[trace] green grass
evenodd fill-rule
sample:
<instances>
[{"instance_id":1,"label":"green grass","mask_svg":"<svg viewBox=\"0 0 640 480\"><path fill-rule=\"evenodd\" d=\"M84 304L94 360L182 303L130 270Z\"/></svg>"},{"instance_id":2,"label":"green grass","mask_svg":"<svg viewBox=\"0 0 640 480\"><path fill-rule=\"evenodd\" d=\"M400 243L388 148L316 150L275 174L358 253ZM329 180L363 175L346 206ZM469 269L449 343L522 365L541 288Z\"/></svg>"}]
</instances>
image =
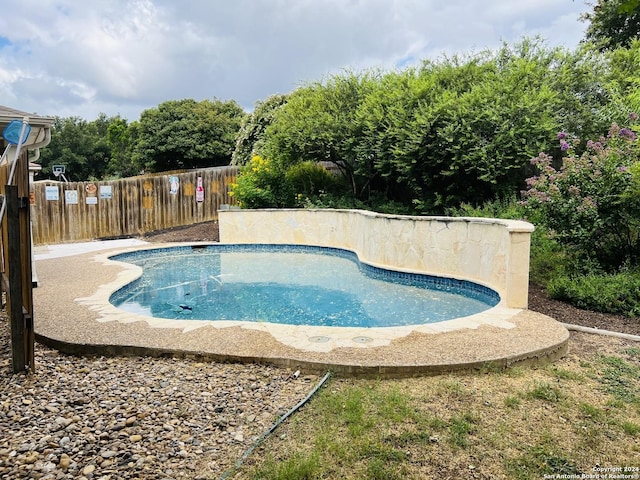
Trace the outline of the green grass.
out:
<instances>
[{"instance_id":1,"label":"green grass","mask_svg":"<svg viewBox=\"0 0 640 480\"><path fill-rule=\"evenodd\" d=\"M583 413L584 417L592 420L597 422L602 420L605 416L604 411L600 408L587 403L580 402L578 405L579 410Z\"/></svg>"},{"instance_id":2,"label":"green grass","mask_svg":"<svg viewBox=\"0 0 640 480\"><path fill-rule=\"evenodd\" d=\"M445 397L450 398L456 398L461 399L466 398L472 396L472 392L471 392L457 379L446 379L439 382L436 387L438 392Z\"/></svg>"},{"instance_id":3,"label":"green grass","mask_svg":"<svg viewBox=\"0 0 640 480\"><path fill-rule=\"evenodd\" d=\"M264 463L258 468L253 477L256 480L268 479L271 480L307 480L315 478L320 471L320 458L316 453L306 456L296 453L283 462L279 462L271 456L268 456Z\"/></svg>"},{"instance_id":4,"label":"green grass","mask_svg":"<svg viewBox=\"0 0 640 480\"><path fill-rule=\"evenodd\" d=\"M509 396L504 399L504 405L507 407L512 408L516 408L521 404L521 400L517 397L513 396Z\"/></svg>"},{"instance_id":5,"label":"green grass","mask_svg":"<svg viewBox=\"0 0 640 480\"><path fill-rule=\"evenodd\" d=\"M640 374L640 367L629 363L619 357L604 356L600 358L600 363L604 365L604 369L601 374L600 381L604 386L604 390L612 395L615 399L620 400L626 403L640 404L640 384L639 380Z\"/></svg>"},{"instance_id":6,"label":"green grass","mask_svg":"<svg viewBox=\"0 0 640 480\"><path fill-rule=\"evenodd\" d=\"M640 348L635 347L631 347L629 348L624 350L623 352L628 355L632 357L640 357Z\"/></svg>"},{"instance_id":7,"label":"green grass","mask_svg":"<svg viewBox=\"0 0 640 480\"><path fill-rule=\"evenodd\" d=\"M242 467L233 479L309 479L342 478L391 479L456 478L502 478L529 479L552 475L589 473L596 461L602 464L640 466L640 447L636 441L640 435L639 369L635 347L620 347L617 353L595 353L585 358L570 358L539 369L520 368L511 372L482 372L405 380L359 380L334 378L297 414L282 426L283 432L268 439L248 465Z\"/></svg>"},{"instance_id":8,"label":"green grass","mask_svg":"<svg viewBox=\"0 0 640 480\"><path fill-rule=\"evenodd\" d=\"M526 480L534 478L542 478L546 475L553 475L555 479L560 475L578 475L582 473L578 467L561 453L555 452L550 446L537 446L527 447L522 455L515 459L506 462L506 471L515 479L521 480Z\"/></svg>"},{"instance_id":9,"label":"green grass","mask_svg":"<svg viewBox=\"0 0 640 480\"><path fill-rule=\"evenodd\" d=\"M537 399L542 400L548 402L555 403L559 402L562 397L562 394L560 390L557 386L542 382L536 384L536 386L526 392L526 396L531 399Z\"/></svg>"},{"instance_id":10,"label":"green grass","mask_svg":"<svg viewBox=\"0 0 640 480\"><path fill-rule=\"evenodd\" d=\"M639 425L635 423L626 421L622 423L622 429L624 433L633 437L635 437L640 436L640 425Z\"/></svg>"},{"instance_id":11,"label":"green grass","mask_svg":"<svg viewBox=\"0 0 640 480\"><path fill-rule=\"evenodd\" d=\"M476 421L472 415L467 414L454 416L450 419L449 426L449 443L454 447L464 448L468 446L468 438L475 430Z\"/></svg>"},{"instance_id":12,"label":"green grass","mask_svg":"<svg viewBox=\"0 0 640 480\"><path fill-rule=\"evenodd\" d=\"M567 369L561 368L555 365L551 365L548 369L552 376L559 380L582 380L583 376L573 371Z\"/></svg>"},{"instance_id":13,"label":"green grass","mask_svg":"<svg viewBox=\"0 0 640 480\"><path fill-rule=\"evenodd\" d=\"M400 480L405 478L402 468L398 469L391 466L383 460L379 458L374 458L369 462L367 464L367 473L366 478L374 480Z\"/></svg>"}]
</instances>

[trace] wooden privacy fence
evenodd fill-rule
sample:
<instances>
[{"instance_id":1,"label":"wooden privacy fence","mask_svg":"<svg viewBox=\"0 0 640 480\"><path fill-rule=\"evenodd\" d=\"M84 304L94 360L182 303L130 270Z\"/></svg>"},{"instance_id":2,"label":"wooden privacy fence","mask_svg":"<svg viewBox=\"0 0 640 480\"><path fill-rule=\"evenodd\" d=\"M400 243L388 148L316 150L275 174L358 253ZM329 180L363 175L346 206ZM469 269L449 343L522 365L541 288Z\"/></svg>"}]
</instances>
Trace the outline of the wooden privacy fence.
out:
<instances>
[{"instance_id":1,"label":"wooden privacy fence","mask_svg":"<svg viewBox=\"0 0 640 480\"><path fill-rule=\"evenodd\" d=\"M233 200L229 193L229 187L238 173L238 168L229 166L195 170L184 173L142 176L112 181L80 182L67 183L52 181L36 182L33 186L31 201L34 244L48 244L130 236L177 226L215 220L221 205L232 204Z\"/></svg>"}]
</instances>

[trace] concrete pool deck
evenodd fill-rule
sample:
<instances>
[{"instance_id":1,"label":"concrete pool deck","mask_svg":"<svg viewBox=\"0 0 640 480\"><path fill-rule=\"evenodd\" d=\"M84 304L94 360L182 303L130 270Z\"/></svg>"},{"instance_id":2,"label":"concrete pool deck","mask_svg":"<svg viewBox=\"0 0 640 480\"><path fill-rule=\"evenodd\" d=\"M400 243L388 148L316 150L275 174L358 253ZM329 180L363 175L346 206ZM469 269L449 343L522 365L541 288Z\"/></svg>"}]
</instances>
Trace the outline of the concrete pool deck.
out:
<instances>
[{"instance_id":1,"label":"concrete pool deck","mask_svg":"<svg viewBox=\"0 0 640 480\"><path fill-rule=\"evenodd\" d=\"M38 341L66 353L77 354L110 355L191 356L205 360L267 363L294 369L317 372L330 370L339 375L384 377L421 375L551 361L565 354L568 348L569 332L552 318L528 310L497 308L476 316L425 326L379 328L378 329L292 326L268 324L241 324L237 322L205 322L155 319L120 311L108 303L110 293L135 278L140 271L107 259L110 255L142 248L158 248L172 245L147 244L138 240L113 241L36 247L35 252L38 287L34 291L35 330Z\"/></svg>"}]
</instances>

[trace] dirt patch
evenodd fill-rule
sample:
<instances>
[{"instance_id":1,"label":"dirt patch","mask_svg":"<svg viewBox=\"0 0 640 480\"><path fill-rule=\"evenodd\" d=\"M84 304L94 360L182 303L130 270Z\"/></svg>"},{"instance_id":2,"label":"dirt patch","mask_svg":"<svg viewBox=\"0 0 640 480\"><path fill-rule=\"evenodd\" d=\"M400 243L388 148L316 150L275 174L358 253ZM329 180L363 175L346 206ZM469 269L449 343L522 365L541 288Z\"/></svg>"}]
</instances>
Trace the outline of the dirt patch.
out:
<instances>
[{"instance_id":1,"label":"dirt patch","mask_svg":"<svg viewBox=\"0 0 640 480\"><path fill-rule=\"evenodd\" d=\"M640 318L630 318L618 315L606 314L579 309L560 301L551 299L542 287L530 283L529 294L529 309L549 316L561 322L566 323L636 335L640 335ZM217 221L213 221L184 226L145 234L141 239L151 242L189 242L202 241L219 242L219 227Z\"/></svg>"},{"instance_id":2,"label":"dirt patch","mask_svg":"<svg viewBox=\"0 0 640 480\"><path fill-rule=\"evenodd\" d=\"M146 233L141 237L143 240L155 243L174 242L198 242L202 241L219 242L219 226L217 221L211 221L209 222L204 222L191 225L176 227L164 230Z\"/></svg>"},{"instance_id":3,"label":"dirt patch","mask_svg":"<svg viewBox=\"0 0 640 480\"><path fill-rule=\"evenodd\" d=\"M550 298L542 287L534 284L530 284L529 291L529 309L541 313L545 314L561 322L566 323L636 335L640 335L640 318L633 318L625 317L620 315L608 314L579 309L561 301Z\"/></svg>"}]
</instances>

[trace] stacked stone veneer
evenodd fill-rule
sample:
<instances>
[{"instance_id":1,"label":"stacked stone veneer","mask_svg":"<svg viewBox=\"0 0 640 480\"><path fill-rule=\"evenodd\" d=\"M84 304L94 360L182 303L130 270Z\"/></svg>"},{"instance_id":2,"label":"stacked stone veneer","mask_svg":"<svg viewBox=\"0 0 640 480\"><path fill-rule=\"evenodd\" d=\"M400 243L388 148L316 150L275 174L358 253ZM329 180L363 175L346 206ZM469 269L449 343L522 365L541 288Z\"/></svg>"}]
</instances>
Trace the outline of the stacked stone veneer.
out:
<instances>
[{"instance_id":1,"label":"stacked stone veneer","mask_svg":"<svg viewBox=\"0 0 640 480\"><path fill-rule=\"evenodd\" d=\"M501 305L511 308L526 308L528 299L530 236L535 228L529 222L484 218L396 216L357 210L266 209L262 210L225 210L219 212L220 242L225 243L258 243L310 245L341 248L354 251L362 262L386 268L469 280L491 287L501 295Z\"/></svg>"}]
</instances>

